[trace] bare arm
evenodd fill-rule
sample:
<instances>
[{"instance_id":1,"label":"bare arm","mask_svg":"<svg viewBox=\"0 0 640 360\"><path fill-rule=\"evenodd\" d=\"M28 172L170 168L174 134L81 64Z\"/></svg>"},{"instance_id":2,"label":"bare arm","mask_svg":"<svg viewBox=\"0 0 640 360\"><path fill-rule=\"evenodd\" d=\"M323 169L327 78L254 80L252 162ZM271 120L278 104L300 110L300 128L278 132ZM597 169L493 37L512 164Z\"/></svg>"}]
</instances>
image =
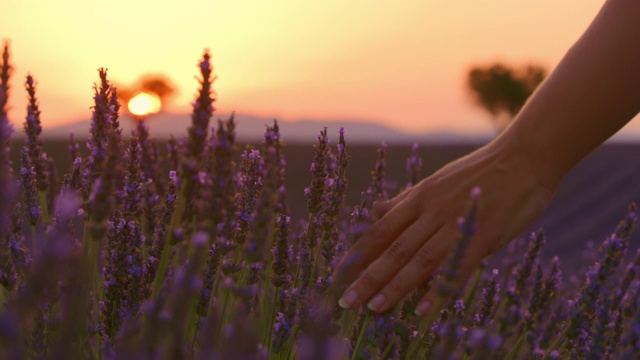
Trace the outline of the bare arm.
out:
<instances>
[{"instance_id":1,"label":"bare arm","mask_svg":"<svg viewBox=\"0 0 640 360\"><path fill-rule=\"evenodd\" d=\"M508 129L490 144L450 164L390 201L378 204L373 208L380 218L348 253L336 270L336 283L350 284L339 303L342 307L353 308L365 303L376 312L386 311L419 285L442 264L451 252L456 233L455 219L464 213L470 189L478 185L483 190L479 202L478 231L464 257L454 285L460 288L483 259L518 235L544 211L562 178L582 158L626 124L640 109L640 0L609 0L582 37L570 50L554 71L535 93ZM419 303L415 313L423 315L445 302L432 289Z\"/></svg>"},{"instance_id":2,"label":"bare arm","mask_svg":"<svg viewBox=\"0 0 640 360\"><path fill-rule=\"evenodd\" d=\"M609 0L603 7L588 29L569 51L557 67L526 105L504 137L514 137L521 149L531 161L535 169L544 177L541 181L553 188L571 168L591 151L615 133L640 111L640 0Z\"/></svg>"}]
</instances>

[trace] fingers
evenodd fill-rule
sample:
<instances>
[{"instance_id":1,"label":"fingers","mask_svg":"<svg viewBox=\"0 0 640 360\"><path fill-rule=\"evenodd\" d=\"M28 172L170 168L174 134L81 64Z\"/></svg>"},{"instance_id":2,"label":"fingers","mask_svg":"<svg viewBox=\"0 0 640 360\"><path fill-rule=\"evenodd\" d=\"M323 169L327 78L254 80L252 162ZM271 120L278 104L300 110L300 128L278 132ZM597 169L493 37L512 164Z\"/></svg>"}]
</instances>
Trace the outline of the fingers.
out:
<instances>
[{"instance_id":1,"label":"fingers","mask_svg":"<svg viewBox=\"0 0 640 360\"><path fill-rule=\"evenodd\" d=\"M441 229L430 239L423 244L412 256L408 263L398 271L395 275L371 300L367 305L370 310L379 313L384 312L399 302L407 295L423 283L439 267L450 252L451 248L450 242L452 231Z\"/></svg>"},{"instance_id":2,"label":"fingers","mask_svg":"<svg viewBox=\"0 0 640 360\"><path fill-rule=\"evenodd\" d=\"M455 277L451 283L446 283L443 279L439 279L435 286L431 287L427 293L418 303L415 310L416 316L425 316L440 309L458 290L462 289L471 275L476 270L487 253L479 241L475 241L467 248L466 253L462 261L461 266L457 269ZM454 290L452 292L448 291L443 295L443 286Z\"/></svg>"},{"instance_id":3,"label":"fingers","mask_svg":"<svg viewBox=\"0 0 640 360\"><path fill-rule=\"evenodd\" d=\"M368 267L348 289L343 297L339 302L339 305L344 308L350 308L358 306L368 300L377 293L391 281L396 275L414 256L420 248L437 230L434 224L428 221L423 217L412 224L394 241L390 244L383 254ZM397 280L397 282L402 281L402 285L403 289L411 284L415 283L420 284L412 278L418 277L422 277L422 272L410 274L411 282L407 279ZM389 302L382 298L376 297L372 301L378 303L385 303ZM409 292L413 288L408 288L403 295Z\"/></svg>"},{"instance_id":4,"label":"fingers","mask_svg":"<svg viewBox=\"0 0 640 360\"><path fill-rule=\"evenodd\" d=\"M404 200L408 195L412 191L406 190L392 199L373 202L372 211L374 218L378 219L382 217L393 208Z\"/></svg>"},{"instance_id":5,"label":"fingers","mask_svg":"<svg viewBox=\"0 0 640 360\"><path fill-rule=\"evenodd\" d=\"M395 207L391 210L379 220L375 222L346 254L336 268L334 276L334 280L338 285L350 282L372 262L389 247L390 244L408 227L417 219L418 213L417 207L407 201Z\"/></svg>"}]
</instances>

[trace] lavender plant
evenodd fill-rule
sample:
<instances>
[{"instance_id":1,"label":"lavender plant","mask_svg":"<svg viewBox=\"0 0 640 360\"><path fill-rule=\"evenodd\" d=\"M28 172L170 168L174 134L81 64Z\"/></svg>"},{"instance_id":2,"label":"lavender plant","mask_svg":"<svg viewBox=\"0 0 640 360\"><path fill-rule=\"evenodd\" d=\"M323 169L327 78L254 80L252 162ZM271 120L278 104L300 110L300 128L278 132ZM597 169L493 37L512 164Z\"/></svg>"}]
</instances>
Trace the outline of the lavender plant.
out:
<instances>
[{"instance_id":1,"label":"lavender plant","mask_svg":"<svg viewBox=\"0 0 640 360\"><path fill-rule=\"evenodd\" d=\"M557 256L549 262L541 255L546 237L541 230L509 247L510 260L491 270L484 263L466 287L458 291L450 284L475 233L481 189L476 188L470 193L471 207L458 221L459 236L448 262L395 308L381 315L367 309L346 312L337 306L333 278L334 264L372 222L371 207L374 200L390 197L391 189L385 165L386 144L381 144L369 187L363 189L360 203L350 206L345 203L349 160L345 130L341 128L334 148L327 128L320 131L310 169L312 181L304 192L308 202L308 214L293 214L286 203L284 180L286 165L278 123L266 127L263 146L239 151L235 141L234 116L209 127L214 112L213 67L207 51L199 64L201 77L187 138L169 140L164 172L157 142L141 120L128 140L121 135L117 90L108 80L106 70L99 70L86 155L71 136L69 151L73 164L58 186L55 168L42 150L40 110L33 77L27 77L28 113L24 126L27 138L18 171L14 176L8 154L12 129L6 113L11 67L7 44L0 65L0 323L0 358L57 358L322 359L482 359L635 358L640 350L640 300L640 252L627 261L637 210L632 204L623 220L599 248L584 258L592 264L578 281L563 281ZM431 287L450 302L428 318L419 316L418 301ZM415 144L407 161L407 189L420 181L422 162ZM519 253L520 242L528 247Z\"/></svg>"}]
</instances>

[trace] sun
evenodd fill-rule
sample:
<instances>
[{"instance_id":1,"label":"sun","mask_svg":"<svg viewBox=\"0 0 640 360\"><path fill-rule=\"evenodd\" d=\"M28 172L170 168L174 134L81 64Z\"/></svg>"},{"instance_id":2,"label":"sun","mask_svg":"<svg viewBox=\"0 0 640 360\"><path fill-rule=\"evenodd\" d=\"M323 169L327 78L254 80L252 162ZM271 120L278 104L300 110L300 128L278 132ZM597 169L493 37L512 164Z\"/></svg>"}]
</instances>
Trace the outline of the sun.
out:
<instances>
[{"instance_id":1,"label":"sun","mask_svg":"<svg viewBox=\"0 0 640 360\"><path fill-rule=\"evenodd\" d=\"M152 93L143 92L139 92L130 99L128 103L128 108L131 113L136 116L143 117L149 115L154 114L160 111L161 107L161 99L156 95Z\"/></svg>"}]
</instances>

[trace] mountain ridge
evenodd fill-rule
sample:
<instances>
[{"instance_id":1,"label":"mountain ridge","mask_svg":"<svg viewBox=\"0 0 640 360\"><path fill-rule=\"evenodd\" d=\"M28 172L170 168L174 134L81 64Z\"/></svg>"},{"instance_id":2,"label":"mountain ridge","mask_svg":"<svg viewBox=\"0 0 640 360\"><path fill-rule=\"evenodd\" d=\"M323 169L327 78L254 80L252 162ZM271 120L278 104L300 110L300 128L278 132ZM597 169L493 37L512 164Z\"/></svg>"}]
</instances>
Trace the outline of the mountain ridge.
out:
<instances>
[{"instance_id":1,"label":"mountain ridge","mask_svg":"<svg viewBox=\"0 0 640 360\"><path fill-rule=\"evenodd\" d=\"M322 120L306 118L296 120L277 120L283 140L289 142L313 142L324 127L328 128L330 138L337 138L339 127L344 127L348 141L356 143L379 143L383 141L391 144L396 143L421 143L426 142L441 143L483 143L488 142L494 134L462 134L446 131L417 133L411 134L389 128L383 125L352 119L334 119ZM147 121L151 135L160 139L165 139L171 136L181 137L187 134L187 130L191 123L190 114L161 113L152 116ZM238 140L246 142L260 141L263 137L265 126L273 124L274 118L234 114L237 126L236 131ZM43 137L53 139L68 138L71 132L78 139L84 139L88 137L90 124L90 120L86 119L75 122L44 129ZM121 115L120 122L124 134L130 134L135 126L134 118L128 115ZM218 119L228 119L230 114L215 115L209 126L216 127ZM24 136L19 131L16 136Z\"/></svg>"}]
</instances>

